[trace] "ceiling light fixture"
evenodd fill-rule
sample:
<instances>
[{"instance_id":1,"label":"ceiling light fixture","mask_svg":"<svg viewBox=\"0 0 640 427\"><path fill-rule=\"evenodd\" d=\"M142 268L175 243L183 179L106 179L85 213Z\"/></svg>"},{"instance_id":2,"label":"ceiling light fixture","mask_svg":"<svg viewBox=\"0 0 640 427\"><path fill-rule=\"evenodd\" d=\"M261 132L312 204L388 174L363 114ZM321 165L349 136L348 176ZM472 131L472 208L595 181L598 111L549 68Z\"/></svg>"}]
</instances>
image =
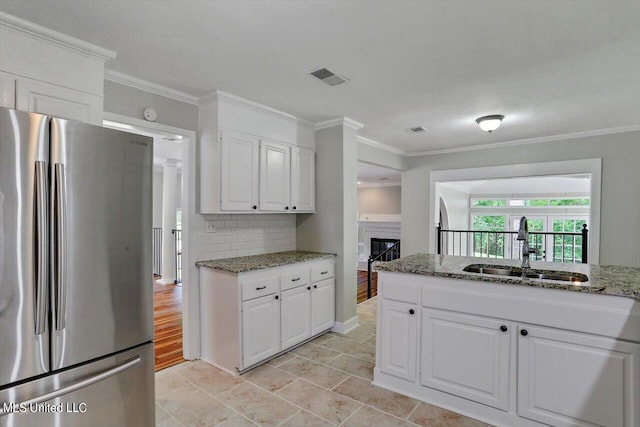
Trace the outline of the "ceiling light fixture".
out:
<instances>
[{"instance_id":1,"label":"ceiling light fixture","mask_svg":"<svg viewBox=\"0 0 640 427\"><path fill-rule=\"evenodd\" d=\"M481 129L490 133L495 130L500 126L502 121L505 117L502 115L489 115L485 116L475 119Z\"/></svg>"}]
</instances>

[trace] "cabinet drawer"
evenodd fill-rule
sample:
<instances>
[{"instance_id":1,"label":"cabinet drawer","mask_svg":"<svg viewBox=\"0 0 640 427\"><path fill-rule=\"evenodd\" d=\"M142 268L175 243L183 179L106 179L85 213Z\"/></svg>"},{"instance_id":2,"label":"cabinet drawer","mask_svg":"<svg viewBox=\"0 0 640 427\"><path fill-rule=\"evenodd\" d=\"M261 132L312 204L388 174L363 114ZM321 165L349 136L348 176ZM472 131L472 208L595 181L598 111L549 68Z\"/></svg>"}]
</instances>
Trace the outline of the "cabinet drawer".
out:
<instances>
[{"instance_id":1,"label":"cabinet drawer","mask_svg":"<svg viewBox=\"0 0 640 427\"><path fill-rule=\"evenodd\" d=\"M311 281L314 282L334 277L335 271L335 265L331 262L324 262L311 266Z\"/></svg>"},{"instance_id":2,"label":"cabinet drawer","mask_svg":"<svg viewBox=\"0 0 640 427\"><path fill-rule=\"evenodd\" d=\"M383 298L404 302L416 304L419 302L419 283L412 278L406 278L402 276L395 277L397 276L387 277L389 276L379 279L382 290Z\"/></svg>"},{"instance_id":3,"label":"cabinet drawer","mask_svg":"<svg viewBox=\"0 0 640 427\"><path fill-rule=\"evenodd\" d=\"M243 280L241 284L242 288L242 300L245 301L258 297L275 293L279 291L279 281L277 276L272 276L259 279L255 278L247 280Z\"/></svg>"},{"instance_id":4,"label":"cabinet drawer","mask_svg":"<svg viewBox=\"0 0 640 427\"><path fill-rule=\"evenodd\" d=\"M308 267L304 268L292 269L291 271L281 275L280 278L280 286L282 291L310 283L310 271Z\"/></svg>"}]
</instances>

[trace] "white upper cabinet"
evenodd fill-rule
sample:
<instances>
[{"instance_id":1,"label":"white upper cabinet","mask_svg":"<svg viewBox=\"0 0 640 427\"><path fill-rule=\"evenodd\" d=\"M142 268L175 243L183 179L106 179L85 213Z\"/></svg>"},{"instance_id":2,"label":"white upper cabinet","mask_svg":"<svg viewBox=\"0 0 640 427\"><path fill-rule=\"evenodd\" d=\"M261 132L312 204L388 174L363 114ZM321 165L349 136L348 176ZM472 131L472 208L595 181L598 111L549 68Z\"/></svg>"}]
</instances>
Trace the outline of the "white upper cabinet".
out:
<instances>
[{"instance_id":1,"label":"white upper cabinet","mask_svg":"<svg viewBox=\"0 0 640 427\"><path fill-rule=\"evenodd\" d=\"M221 189L220 210L225 211L257 211L258 196L259 139L236 132L226 131L222 134L220 147L221 157L220 169L221 173L220 185Z\"/></svg>"},{"instance_id":2,"label":"white upper cabinet","mask_svg":"<svg viewBox=\"0 0 640 427\"><path fill-rule=\"evenodd\" d=\"M290 172L291 168L290 159L290 147L286 144L262 140L260 144L260 196L259 209L262 211L285 212L290 210Z\"/></svg>"},{"instance_id":3,"label":"white upper cabinet","mask_svg":"<svg viewBox=\"0 0 640 427\"><path fill-rule=\"evenodd\" d=\"M258 213L289 212L313 212L315 203L315 152L314 130L311 125L292 116L232 95L217 91L202 102L199 111L200 163L200 213L205 214L232 212L254 212ZM253 148L237 147L233 154L228 151L230 135L242 140L241 146L251 139ZM255 196L248 191L255 190Z\"/></svg>"},{"instance_id":4,"label":"white upper cabinet","mask_svg":"<svg viewBox=\"0 0 640 427\"><path fill-rule=\"evenodd\" d=\"M40 113L98 125L102 125L103 103L104 68L105 62L115 57L116 53L110 51L7 14L0 12L0 105L25 111Z\"/></svg>"},{"instance_id":5,"label":"white upper cabinet","mask_svg":"<svg viewBox=\"0 0 640 427\"><path fill-rule=\"evenodd\" d=\"M315 152L309 149L298 147L291 147L291 195L290 199L291 207L292 212L315 212Z\"/></svg>"}]
</instances>

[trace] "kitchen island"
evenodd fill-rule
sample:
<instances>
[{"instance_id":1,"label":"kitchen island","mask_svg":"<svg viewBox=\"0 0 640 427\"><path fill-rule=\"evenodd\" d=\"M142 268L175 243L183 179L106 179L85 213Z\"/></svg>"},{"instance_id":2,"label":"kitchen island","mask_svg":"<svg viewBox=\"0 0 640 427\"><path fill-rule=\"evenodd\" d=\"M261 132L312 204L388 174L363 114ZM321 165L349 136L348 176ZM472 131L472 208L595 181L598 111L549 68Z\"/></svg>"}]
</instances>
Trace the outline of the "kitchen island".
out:
<instances>
[{"instance_id":1,"label":"kitchen island","mask_svg":"<svg viewBox=\"0 0 640 427\"><path fill-rule=\"evenodd\" d=\"M201 336L202 359L234 375L242 373L330 330L335 324L335 254L301 251L288 251L274 253L197 262L200 282Z\"/></svg>"},{"instance_id":2,"label":"kitchen island","mask_svg":"<svg viewBox=\"0 0 640 427\"><path fill-rule=\"evenodd\" d=\"M504 426L615 426L632 427L640 425L640 269L627 267L532 262L532 269L578 278L583 282L547 280L469 272L468 266L516 269L520 261L419 254L377 265L379 292L375 384L495 425Z\"/></svg>"}]
</instances>

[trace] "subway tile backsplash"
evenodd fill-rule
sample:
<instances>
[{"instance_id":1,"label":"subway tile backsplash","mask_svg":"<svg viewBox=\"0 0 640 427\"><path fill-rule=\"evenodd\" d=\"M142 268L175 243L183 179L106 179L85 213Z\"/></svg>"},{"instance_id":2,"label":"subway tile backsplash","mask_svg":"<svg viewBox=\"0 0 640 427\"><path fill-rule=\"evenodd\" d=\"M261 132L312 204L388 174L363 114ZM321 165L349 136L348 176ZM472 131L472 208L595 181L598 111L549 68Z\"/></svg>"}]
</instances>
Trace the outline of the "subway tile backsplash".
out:
<instances>
[{"instance_id":1,"label":"subway tile backsplash","mask_svg":"<svg viewBox=\"0 0 640 427\"><path fill-rule=\"evenodd\" d=\"M196 248L195 261L226 258L292 250L296 250L296 215L286 214L220 214L216 215L198 215L194 227L194 235ZM206 232L206 222L213 222L216 232Z\"/></svg>"}]
</instances>

